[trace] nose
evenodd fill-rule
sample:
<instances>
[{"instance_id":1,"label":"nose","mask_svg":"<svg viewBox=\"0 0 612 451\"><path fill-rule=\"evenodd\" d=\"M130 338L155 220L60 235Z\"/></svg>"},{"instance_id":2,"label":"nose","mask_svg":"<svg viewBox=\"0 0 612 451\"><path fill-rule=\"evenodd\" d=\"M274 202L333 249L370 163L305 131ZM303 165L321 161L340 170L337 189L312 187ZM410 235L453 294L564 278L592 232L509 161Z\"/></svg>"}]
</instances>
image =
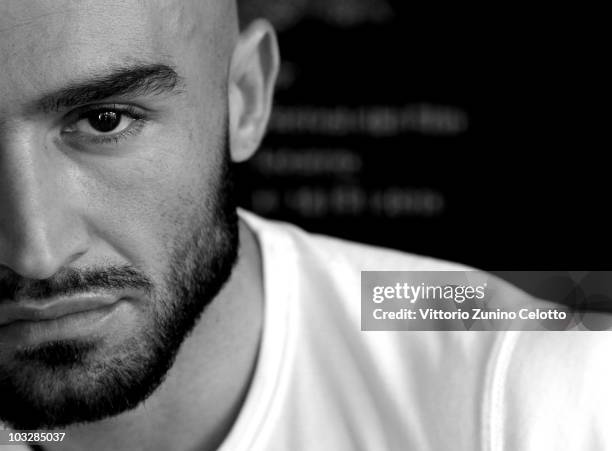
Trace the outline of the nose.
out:
<instances>
[{"instance_id":1,"label":"nose","mask_svg":"<svg viewBox=\"0 0 612 451\"><path fill-rule=\"evenodd\" d=\"M36 134L14 131L10 134L0 131L0 268L5 267L24 277L32 279L48 279L85 253L87 246L87 236L85 227L79 218L76 200L79 196L76 185L71 182L74 178L69 159L57 149L46 146L43 138L36 139Z\"/></svg>"}]
</instances>

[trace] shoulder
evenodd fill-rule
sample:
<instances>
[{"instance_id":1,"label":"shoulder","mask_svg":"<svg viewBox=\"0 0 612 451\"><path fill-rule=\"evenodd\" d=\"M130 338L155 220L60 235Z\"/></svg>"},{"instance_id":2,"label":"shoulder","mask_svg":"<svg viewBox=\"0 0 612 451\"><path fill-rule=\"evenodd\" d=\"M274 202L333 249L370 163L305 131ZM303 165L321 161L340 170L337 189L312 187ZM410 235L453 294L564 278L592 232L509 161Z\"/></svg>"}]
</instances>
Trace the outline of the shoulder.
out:
<instances>
[{"instance_id":1,"label":"shoulder","mask_svg":"<svg viewBox=\"0 0 612 451\"><path fill-rule=\"evenodd\" d=\"M348 297L353 299L360 296L361 276L362 271L395 272L413 272L415 277L420 273L419 283L429 276L432 281L440 282L445 277L444 272L461 272L486 278L489 287L494 299L490 306L497 308L515 308L519 305L540 306L546 305L517 287L494 275L462 264L420 255L353 242L341 239L307 232L292 224L265 219L240 209L240 215L254 231L262 248L262 254L270 260L282 261L282 265L274 265L278 269L289 266L295 270L297 278L314 279L319 286L335 286L331 292L337 295L341 292L346 296L336 296L341 299Z\"/></svg>"},{"instance_id":2,"label":"shoulder","mask_svg":"<svg viewBox=\"0 0 612 451\"><path fill-rule=\"evenodd\" d=\"M263 219L243 211L241 216L259 237L263 255L273 272L270 293L277 293L277 285L286 285L291 293L288 350L286 364L291 363L285 395L280 402L285 418L298 417L313 430L322 431L346 445L355 434L361 443L376 443L375 449L398 449L403 446L418 449L479 449L479 442L487 449L555 450L560 449L612 449L612 438L605 435L612 417L609 407L612 400L612 360L608 356L612 343L612 332L365 332L360 327L360 271L469 271L468 266L308 233L292 225ZM499 279L496 283L499 302L531 302L539 306L546 305ZM372 424L369 413L386 422ZM440 434L439 430L454 430L453 434ZM407 404L415 414L406 413ZM323 449L343 449L339 445Z\"/></svg>"},{"instance_id":3,"label":"shoulder","mask_svg":"<svg viewBox=\"0 0 612 451\"><path fill-rule=\"evenodd\" d=\"M426 270L435 271L469 270L466 266L433 258L365 244L353 242L333 237L306 232L302 229L292 224L262 218L244 210L240 210L240 216L253 229L260 240L282 241L286 245L290 245L297 252L302 262L319 262L328 265L341 265L361 270L396 271Z\"/></svg>"},{"instance_id":4,"label":"shoulder","mask_svg":"<svg viewBox=\"0 0 612 451\"><path fill-rule=\"evenodd\" d=\"M367 332L361 330L361 271L449 271L467 269L463 266L425 257L308 233L292 225L263 219L242 211L241 216L253 230L260 241L266 281L268 305L277 309L286 308L287 350L283 360L289 367L285 391L280 402L283 413L277 424L279 431L286 430L284 418L299 417L305 430L318 431L318 437L325 437L330 446L318 445L317 449L357 449L362 443L370 443L369 449L448 449L461 442L460 449L474 449L475 418L463 412L478 412L484 370L494 350L495 335L460 332ZM286 443L308 443L312 438L293 433ZM458 430L447 435L436 433L441 424ZM416 415L406 414L407 404ZM287 445L283 449L296 447Z\"/></svg>"}]
</instances>

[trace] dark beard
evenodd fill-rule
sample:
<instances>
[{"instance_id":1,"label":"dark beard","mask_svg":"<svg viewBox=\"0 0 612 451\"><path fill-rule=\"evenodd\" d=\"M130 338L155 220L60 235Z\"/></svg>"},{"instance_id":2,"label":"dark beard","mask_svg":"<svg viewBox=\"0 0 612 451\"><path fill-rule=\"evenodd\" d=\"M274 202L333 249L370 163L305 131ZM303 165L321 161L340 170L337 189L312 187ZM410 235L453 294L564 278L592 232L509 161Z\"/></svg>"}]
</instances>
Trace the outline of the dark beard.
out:
<instances>
[{"instance_id":1,"label":"dark beard","mask_svg":"<svg viewBox=\"0 0 612 451\"><path fill-rule=\"evenodd\" d=\"M173 364L182 343L195 326L205 309L217 295L230 276L237 258L238 242L238 226L226 132L224 153L214 195L202 209L198 224L194 224L191 237L176 245L169 261L169 272L163 281L163 289L156 290L156 285L149 277L130 267L118 267L67 271L61 279L49 281L31 281L27 284L29 297L47 297L51 294L89 291L95 289L137 288L149 294L151 307L141 334L131 337L110 352L100 352L104 343L100 340L77 339L57 341L16 351L10 364L0 364L0 420L17 430L36 430L62 428L73 424L97 421L134 408L151 395L162 382ZM9 299L22 290L25 282L14 275L0 280L0 294Z\"/></svg>"}]
</instances>

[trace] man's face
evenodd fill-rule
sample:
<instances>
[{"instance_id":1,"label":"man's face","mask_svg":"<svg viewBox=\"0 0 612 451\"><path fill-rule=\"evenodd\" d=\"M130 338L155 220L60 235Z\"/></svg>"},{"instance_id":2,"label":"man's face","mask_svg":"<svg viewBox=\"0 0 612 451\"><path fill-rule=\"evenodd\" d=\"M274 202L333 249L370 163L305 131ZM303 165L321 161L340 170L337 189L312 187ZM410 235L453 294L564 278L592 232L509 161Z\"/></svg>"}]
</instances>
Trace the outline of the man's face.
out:
<instances>
[{"instance_id":1,"label":"man's face","mask_svg":"<svg viewBox=\"0 0 612 451\"><path fill-rule=\"evenodd\" d=\"M0 0L0 400L0 419L19 429L51 428L76 422L97 420L135 406L160 383L187 332L229 276L236 255L237 239L235 210L229 192L227 74L230 45L225 28L233 11L228 3L215 0L189 1L44 1Z\"/></svg>"}]
</instances>

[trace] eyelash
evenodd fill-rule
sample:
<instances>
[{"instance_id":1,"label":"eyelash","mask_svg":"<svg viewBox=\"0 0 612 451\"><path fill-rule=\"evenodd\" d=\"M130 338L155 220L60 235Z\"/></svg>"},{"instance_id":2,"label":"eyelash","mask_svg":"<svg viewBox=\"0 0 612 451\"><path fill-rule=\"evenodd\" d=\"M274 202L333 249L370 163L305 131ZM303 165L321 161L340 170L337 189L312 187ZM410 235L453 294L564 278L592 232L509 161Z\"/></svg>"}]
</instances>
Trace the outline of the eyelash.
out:
<instances>
[{"instance_id":1,"label":"eyelash","mask_svg":"<svg viewBox=\"0 0 612 451\"><path fill-rule=\"evenodd\" d=\"M87 119L90 114L97 111L111 111L116 112L122 115L128 115L134 120L127 129L112 135L93 135L86 138L79 137L80 140L85 140L89 143L96 145L113 144L117 144L122 140L139 133L147 122L147 117L142 111L130 105L124 105L111 104L107 105L95 105L83 108L74 113L74 118L69 123L74 124L81 120Z\"/></svg>"}]
</instances>

